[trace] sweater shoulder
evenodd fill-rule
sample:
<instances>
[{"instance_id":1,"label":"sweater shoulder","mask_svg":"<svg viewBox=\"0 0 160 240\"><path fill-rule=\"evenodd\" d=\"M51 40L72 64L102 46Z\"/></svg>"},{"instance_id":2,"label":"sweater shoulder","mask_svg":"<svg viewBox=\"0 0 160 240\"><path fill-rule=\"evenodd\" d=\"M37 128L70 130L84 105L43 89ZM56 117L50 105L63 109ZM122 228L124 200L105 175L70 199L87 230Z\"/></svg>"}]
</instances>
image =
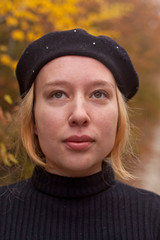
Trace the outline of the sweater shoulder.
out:
<instances>
[{"instance_id":1,"label":"sweater shoulder","mask_svg":"<svg viewBox=\"0 0 160 240\"><path fill-rule=\"evenodd\" d=\"M123 183L119 181L116 181L115 187L115 191L119 191L117 192L122 195L126 198L134 199L140 202L140 201L145 203L146 202L150 203L157 206L159 211L160 211L160 195L157 194L151 191L139 188L134 187L130 185Z\"/></svg>"},{"instance_id":2,"label":"sweater shoulder","mask_svg":"<svg viewBox=\"0 0 160 240\"><path fill-rule=\"evenodd\" d=\"M126 183L124 183L118 180L115 181L118 188L121 187L119 188L123 189L127 191L130 191L134 193L138 194L142 195L140 194L154 195L160 198L160 195L157 194L152 191L146 189L135 187Z\"/></svg>"},{"instance_id":3,"label":"sweater shoulder","mask_svg":"<svg viewBox=\"0 0 160 240\"><path fill-rule=\"evenodd\" d=\"M13 198L11 197L15 198L17 197L17 198L23 195L23 193L27 191L27 189L30 189L31 188L30 179L25 179L27 180L22 180L22 181L7 185L3 186L0 187L0 200L4 199L5 198Z\"/></svg>"}]
</instances>

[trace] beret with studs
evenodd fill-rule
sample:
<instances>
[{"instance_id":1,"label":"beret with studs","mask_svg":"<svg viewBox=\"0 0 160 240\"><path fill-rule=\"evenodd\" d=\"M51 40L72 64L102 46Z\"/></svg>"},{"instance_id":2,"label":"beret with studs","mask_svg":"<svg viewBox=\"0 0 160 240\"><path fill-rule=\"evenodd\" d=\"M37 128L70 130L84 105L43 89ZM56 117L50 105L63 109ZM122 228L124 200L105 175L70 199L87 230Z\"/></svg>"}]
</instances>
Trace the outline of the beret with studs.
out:
<instances>
[{"instance_id":1,"label":"beret with studs","mask_svg":"<svg viewBox=\"0 0 160 240\"><path fill-rule=\"evenodd\" d=\"M29 45L25 50L22 55L17 65L16 72L17 79L19 83L21 97L23 98L26 95L39 72L43 66L52 60L59 57L68 55L72 55L85 56L93 58L99 61L105 65L112 73L115 79L117 85L119 89L125 98L127 100L133 97L138 90L139 82L138 76L128 55L125 49L123 48L112 39L106 36L101 35L99 36L95 36L90 34L86 31L82 29L72 29L74 30L61 31L57 31L49 33L36 40Z\"/></svg>"}]
</instances>

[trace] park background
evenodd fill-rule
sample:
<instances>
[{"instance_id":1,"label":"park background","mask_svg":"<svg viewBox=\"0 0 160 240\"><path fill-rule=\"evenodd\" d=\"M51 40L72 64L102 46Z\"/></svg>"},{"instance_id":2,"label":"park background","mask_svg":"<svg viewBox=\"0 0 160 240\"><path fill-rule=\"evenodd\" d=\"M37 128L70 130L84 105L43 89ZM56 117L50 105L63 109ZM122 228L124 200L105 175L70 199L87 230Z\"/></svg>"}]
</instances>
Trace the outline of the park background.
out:
<instances>
[{"instance_id":1,"label":"park background","mask_svg":"<svg viewBox=\"0 0 160 240\"><path fill-rule=\"evenodd\" d=\"M127 50L139 75L140 81L140 88L138 94L129 102L129 106L133 109L130 112L130 118L134 126L132 141L135 153L127 164L138 177L137 179L128 183L138 187L145 188L151 190L160 194L160 90L160 1L152 0L132 0L130 1L122 0L29 0L0 0L0 184L2 185L14 182L29 177L32 172L33 166L30 160L24 162L21 157L16 158L10 147L8 137L8 128L9 124L12 120L12 114L17 107L17 102L19 98L19 90L14 71L18 60L23 50L30 42L51 31L60 30L65 30L73 28L84 28L92 34L99 35L107 35L111 37L115 40ZM16 134L16 129L12 129L12 133Z\"/></svg>"}]
</instances>

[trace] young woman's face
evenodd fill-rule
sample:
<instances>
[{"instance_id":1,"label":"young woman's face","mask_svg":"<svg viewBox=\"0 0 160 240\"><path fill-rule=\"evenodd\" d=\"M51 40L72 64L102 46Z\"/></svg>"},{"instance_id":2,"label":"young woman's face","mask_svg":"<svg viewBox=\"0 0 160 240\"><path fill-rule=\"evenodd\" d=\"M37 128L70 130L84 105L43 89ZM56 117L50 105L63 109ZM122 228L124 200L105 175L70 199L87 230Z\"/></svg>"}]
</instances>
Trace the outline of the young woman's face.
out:
<instances>
[{"instance_id":1,"label":"young woman's face","mask_svg":"<svg viewBox=\"0 0 160 240\"><path fill-rule=\"evenodd\" d=\"M101 170L101 165L102 161L111 151L114 145L116 135L118 116L118 107L116 95L116 87L113 76L109 70L101 63L93 58L78 56L64 56L51 61L43 67L36 78L35 87L35 103L34 107L35 127L35 133L38 137L40 146L46 158L46 168L49 172L64 176L77 177L91 175Z\"/></svg>"}]
</instances>

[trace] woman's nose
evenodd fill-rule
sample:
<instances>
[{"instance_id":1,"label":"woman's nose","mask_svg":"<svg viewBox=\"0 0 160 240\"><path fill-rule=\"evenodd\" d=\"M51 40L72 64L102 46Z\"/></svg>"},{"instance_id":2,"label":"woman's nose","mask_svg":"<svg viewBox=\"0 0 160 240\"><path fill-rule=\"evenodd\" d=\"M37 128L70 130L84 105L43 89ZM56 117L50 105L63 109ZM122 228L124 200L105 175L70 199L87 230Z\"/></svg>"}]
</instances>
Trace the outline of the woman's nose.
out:
<instances>
[{"instance_id":1,"label":"woman's nose","mask_svg":"<svg viewBox=\"0 0 160 240\"><path fill-rule=\"evenodd\" d=\"M84 101L82 100L76 100L78 101L74 102L71 110L71 114L69 118L69 125L73 127L76 126L80 127L84 126L88 126L88 125L90 121L89 115L88 114L86 110L86 105Z\"/></svg>"}]
</instances>

